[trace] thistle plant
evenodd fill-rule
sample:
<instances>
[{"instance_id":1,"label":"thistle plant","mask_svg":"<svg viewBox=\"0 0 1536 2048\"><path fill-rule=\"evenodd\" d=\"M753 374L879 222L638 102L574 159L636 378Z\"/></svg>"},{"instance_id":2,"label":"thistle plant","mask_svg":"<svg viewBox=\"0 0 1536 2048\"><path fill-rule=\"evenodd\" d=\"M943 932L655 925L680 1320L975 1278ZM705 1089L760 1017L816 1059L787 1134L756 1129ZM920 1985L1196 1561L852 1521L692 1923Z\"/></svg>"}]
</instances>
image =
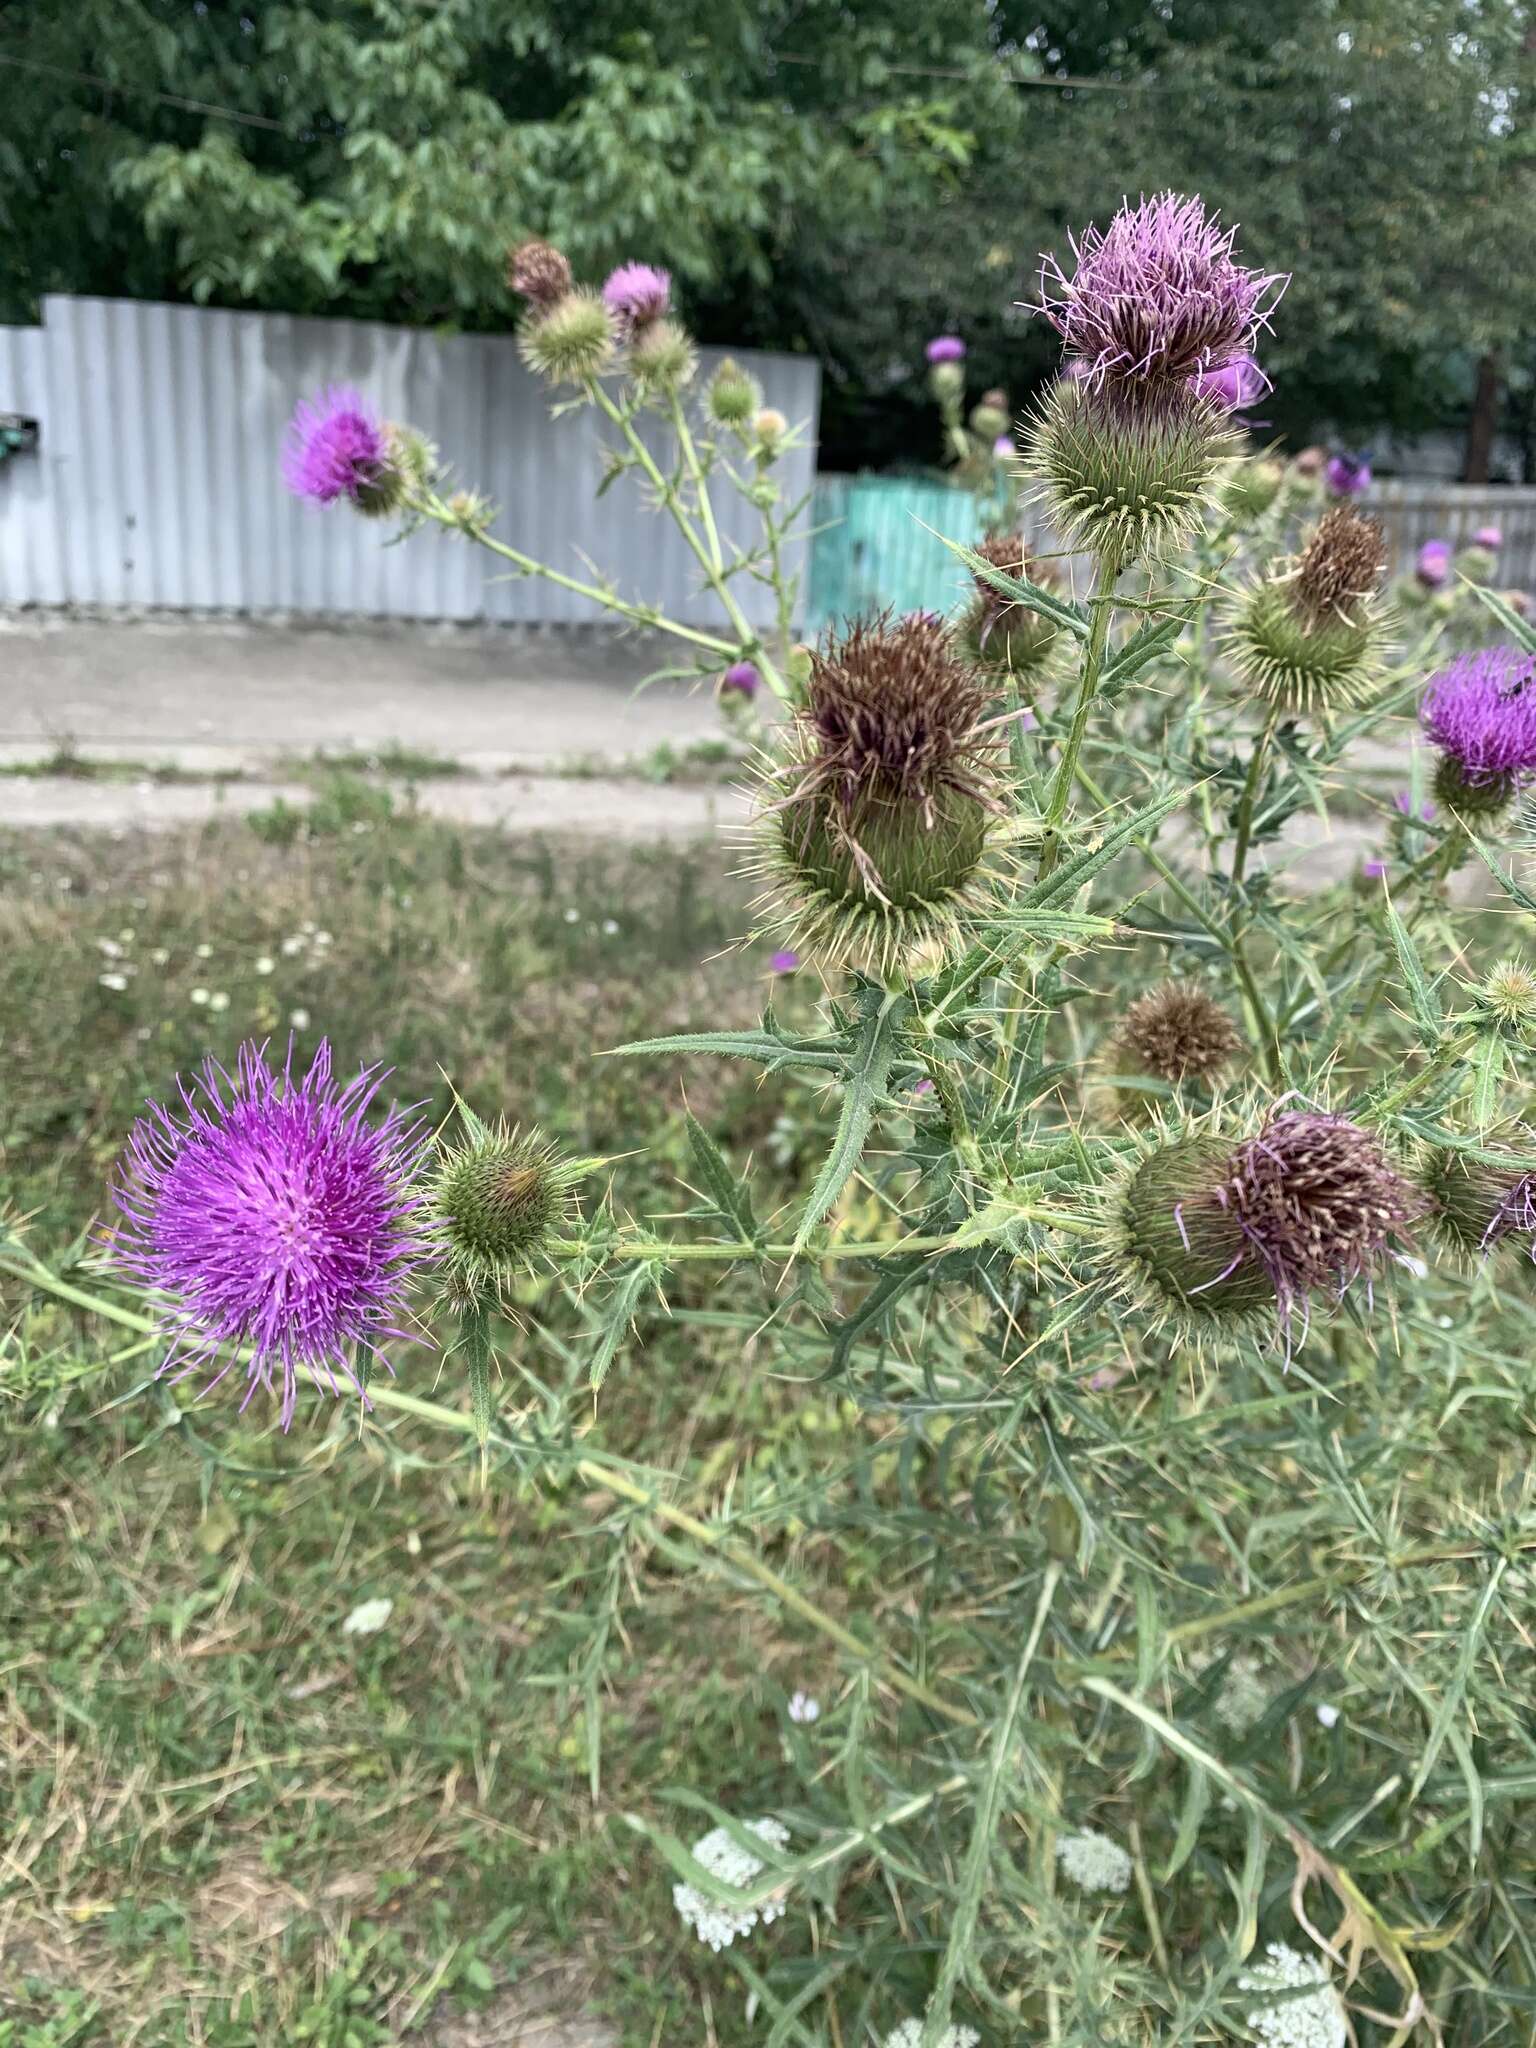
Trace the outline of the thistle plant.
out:
<instances>
[{"instance_id":1,"label":"thistle plant","mask_svg":"<svg viewBox=\"0 0 1536 2048\"><path fill-rule=\"evenodd\" d=\"M472 487L456 486L441 454L411 428L383 422L366 397L347 386L300 401L291 425L283 475L294 494L328 507L343 499L368 517L397 520L405 533L430 524L486 550L520 576L541 578L583 598L623 624L660 633L681 643L682 662L665 673L705 684L750 665L767 691L756 711L795 695L790 659L802 574L790 565L810 496L789 502L775 471L800 431L763 400L755 379L728 358L697 391L698 349L672 304L672 281L667 271L635 260L619 265L599 288L577 282L563 252L537 238L508 254L508 282L525 303L516 343L526 367L551 388L557 414L589 410L603 422L610 438L599 491L630 478L680 531L720 617L708 630L626 597L600 574L578 575L540 558L522 535L504 539L494 531L498 508ZM743 549L724 537L719 508L721 490L731 491L752 508L759 537ZM766 632L753 622L747 592L768 592L773 623ZM661 455L644 427L659 418L671 442ZM728 700L738 720L751 708L740 699Z\"/></svg>"},{"instance_id":2,"label":"thistle plant","mask_svg":"<svg viewBox=\"0 0 1536 2048\"><path fill-rule=\"evenodd\" d=\"M773 1751L721 1758L716 1782L669 1788L709 1821L690 1850L658 1800L624 1820L717 1984L781 2043L1250 2040L1374 2047L1524 2038L1535 1988L1529 1641L1536 1517L1529 1458L1536 905L1503 834L1535 759L1529 629L1490 595L1488 649L1447 665L1380 602L1381 538L1347 503L1319 515L1316 478L1288 473L1244 527L1223 491L1256 340L1280 293L1198 201L1164 195L1125 209L1047 268L1044 307L1066 355L1034 427L1031 482L1063 543L1094 556L1086 585L1008 533L955 554L971 577L955 617L846 621L808 653L791 710L754 765L752 854L781 976L756 1028L697 1028L611 1049L627 1061L725 1061L793 1099L818 1156L790 1189L680 1103L678 1193L642 1222L572 1194L600 1165L477 1119L418 1143L364 1100L249 1069L240 1115L286 1134L226 1186L223 1107L156 1116L130 1152L128 1272L156 1297L135 1309L14 1250L0 1264L36 1289L266 1379L372 1346L408 1288L431 1318L484 1315L469 1403L454 1393L452 1329L439 1400L374 1380L369 1426L479 1436L488 1475L555 1514L580 1493L579 1539L630 1578L634 1532L739 1617L749 1601L831 1664L816 1716L779 1714ZM605 1431L604 1388L653 1369L649 1338L670 1313L710 1336L732 1405L775 1401L788 1421L841 1403L836 1445L800 1429L792 1461L747 1431L710 1462L641 1468ZM1363 741L1405 746L1415 714L1442 766L1379 806L1393 853L1373 880L1292 877L1290 830L1362 783ZM532 1259L560 1281L563 1322L507 1397L488 1372L506 1280ZM278 1286L298 1226L346 1228L314 1300ZM631 281L603 307L619 350L670 318L663 291ZM548 252L519 252L534 322L569 305L574 286ZM713 380L735 433L772 440L739 375ZM1458 869L1498 894L1494 924L1448 891ZM391 457L379 434L348 446L364 489ZM596 381L585 397L625 432L634 417ZM605 1617L589 1668L618 1653ZM728 647L767 679L762 648ZM600 1716L598 1682L571 1696Z\"/></svg>"},{"instance_id":3,"label":"thistle plant","mask_svg":"<svg viewBox=\"0 0 1536 2048\"><path fill-rule=\"evenodd\" d=\"M995 534L1007 527L1014 515L1020 465L1008 395L1002 388L989 388L968 412L966 408L966 345L958 335L939 335L926 344L927 388L940 413L944 465L954 485L971 493L984 534Z\"/></svg>"}]
</instances>

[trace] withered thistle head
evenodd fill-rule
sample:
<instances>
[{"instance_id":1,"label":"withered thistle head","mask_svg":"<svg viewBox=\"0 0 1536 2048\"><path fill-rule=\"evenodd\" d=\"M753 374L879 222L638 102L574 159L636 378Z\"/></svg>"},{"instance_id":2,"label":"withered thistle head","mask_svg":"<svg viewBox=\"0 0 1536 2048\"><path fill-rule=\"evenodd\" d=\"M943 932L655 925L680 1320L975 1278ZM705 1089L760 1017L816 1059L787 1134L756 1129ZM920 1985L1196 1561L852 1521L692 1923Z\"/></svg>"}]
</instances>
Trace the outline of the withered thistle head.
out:
<instances>
[{"instance_id":1,"label":"withered thistle head","mask_svg":"<svg viewBox=\"0 0 1536 2048\"><path fill-rule=\"evenodd\" d=\"M1422 1177L1440 1232L1454 1248L1481 1257L1512 1244L1536 1261L1536 1173L1525 1169L1513 1153L1505 1154L1504 1148L1491 1145L1476 1152L1458 1147L1439 1146L1430 1154Z\"/></svg>"},{"instance_id":2,"label":"withered thistle head","mask_svg":"<svg viewBox=\"0 0 1536 2048\"><path fill-rule=\"evenodd\" d=\"M957 623L957 640L966 656L987 671L1022 676L1040 670L1058 637L1055 622L1006 594L979 572L972 572L975 595ZM974 552L1004 574L1048 587L1059 581L1052 563L1034 560L1022 533L990 537L977 543Z\"/></svg>"},{"instance_id":3,"label":"withered thistle head","mask_svg":"<svg viewBox=\"0 0 1536 2048\"><path fill-rule=\"evenodd\" d=\"M1388 625L1376 602L1387 559L1386 543L1378 524L1346 504L1337 506L1320 521L1299 556L1252 586L1241 598L1226 633L1229 656L1240 677L1264 700L1286 712L1325 711L1358 702L1380 675Z\"/></svg>"},{"instance_id":4,"label":"withered thistle head","mask_svg":"<svg viewBox=\"0 0 1536 2048\"><path fill-rule=\"evenodd\" d=\"M573 289L572 267L564 254L548 242L538 238L530 238L508 252L507 277L511 289L527 299L537 308L546 309L556 303Z\"/></svg>"},{"instance_id":5,"label":"withered thistle head","mask_svg":"<svg viewBox=\"0 0 1536 2048\"><path fill-rule=\"evenodd\" d=\"M1428 1208L1423 1193L1394 1167L1373 1135L1343 1117L1304 1109L1272 1115L1255 1136L1237 1144L1206 1131L1159 1145L1140 1161L1122 1186L1115 1211L1110 1257L1144 1303L1193 1327L1235 1327L1263 1312L1273 1313L1289 1342L1298 1309L1305 1319L1314 1298L1335 1304L1356 1280L1378 1274L1395 1245Z\"/></svg>"},{"instance_id":6,"label":"withered thistle head","mask_svg":"<svg viewBox=\"0 0 1536 2048\"><path fill-rule=\"evenodd\" d=\"M856 622L828 646L812 650L806 691L780 758L768 764L759 786L759 868L771 879L786 935L802 949L833 958L863 957L884 965L954 925L977 891L999 811L999 743L983 729L989 701L979 676L959 655L943 624L919 614L896 621L884 614Z\"/></svg>"},{"instance_id":7,"label":"withered thistle head","mask_svg":"<svg viewBox=\"0 0 1536 2048\"><path fill-rule=\"evenodd\" d=\"M1228 1014L1199 983L1169 980L1130 1004L1115 1035L1116 1054L1128 1072L1147 1075L1176 1086L1187 1081L1209 1084L1219 1077L1244 1046L1244 1038Z\"/></svg>"}]
</instances>

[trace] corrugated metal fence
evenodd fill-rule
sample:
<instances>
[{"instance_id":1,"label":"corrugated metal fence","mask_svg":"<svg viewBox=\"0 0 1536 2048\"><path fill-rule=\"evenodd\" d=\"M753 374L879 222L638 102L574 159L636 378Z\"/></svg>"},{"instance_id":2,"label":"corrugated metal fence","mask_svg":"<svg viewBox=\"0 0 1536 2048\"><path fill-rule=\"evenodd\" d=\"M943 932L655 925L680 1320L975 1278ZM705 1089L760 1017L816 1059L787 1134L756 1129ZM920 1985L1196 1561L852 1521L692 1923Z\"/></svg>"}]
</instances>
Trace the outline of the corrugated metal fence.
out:
<instances>
[{"instance_id":1,"label":"corrugated metal fence","mask_svg":"<svg viewBox=\"0 0 1536 2048\"><path fill-rule=\"evenodd\" d=\"M548 390L523 368L510 336L445 336L376 324L88 298L47 297L40 329L0 329L0 407L41 421L39 450L0 464L0 603L154 607L512 622L581 622L600 616L589 602L540 580L500 578L485 551L434 529L389 548L369 521L296 503L282 486L277 457L295 400L329 382L355 383L388 416L410 422L436 441L464 484L486 492L501 508L498 533L554 567L578 576L597 563L626 597L648 601L695 624L717 616L693 558L669 518L644 510L629 478L594 503L604 444L599 422L585 409L552 420ZM790 501L811 488L820 370L810 359L739 352L791 423L808 422L807 445L785 456L778 473ZM750 544L757 516L724 484L717 504L726 543ZM737 595L756 623L772 619L770 595L743 577ZM706 350L699 375L707 376L719 354Z\"/></svg>"},{"instance_id":2,"label":"corrugated metal fence","mask_svg":"<svg viewBox=\"0 0 1536 2048\"><path fill-rule=\"evenodd\" d=\"M951 609L966 586L966 573L938 536L969 542L981 531L975 500L968 492L930 480L824 474L816 480L814 544L807 618L812 627L888 606L898 612ZM1536 591L1536 488L1393 482L1376 485L1363 503L1384 525L1396 573L1410 573L1422 542L1441 537L1460 548L1483 526L1499 526L1503 539L1495 581L1501 587ZM1038 508L1027 504L1021 510L1022 531L1040 552L1053 553L1058 546ZM1083 589L1087 564L1078 563L1077 588Z\"/></svg>"}]
</instances>

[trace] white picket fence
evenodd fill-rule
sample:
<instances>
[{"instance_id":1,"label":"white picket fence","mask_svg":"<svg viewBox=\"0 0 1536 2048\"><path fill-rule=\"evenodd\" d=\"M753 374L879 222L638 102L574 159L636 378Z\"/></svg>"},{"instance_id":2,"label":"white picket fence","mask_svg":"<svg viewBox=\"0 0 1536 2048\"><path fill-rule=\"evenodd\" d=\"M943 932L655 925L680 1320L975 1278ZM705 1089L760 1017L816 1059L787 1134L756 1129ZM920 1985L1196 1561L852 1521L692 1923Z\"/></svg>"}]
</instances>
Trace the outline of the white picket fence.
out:
<instances>
[{"instance_id":1,"label":"white picket fence","mask_svg":"<svg viewBox=\"0 0 1536 2048\"><path fill-rule=\"evenodd\" d=\"M573 576L598 563L623 594L699 624L717 616L688 547L667 516L646 511L629 478L594 503L602 461L602 426L586 409L554 420L548 390L522 367L511 336L447 336L379 324L51 295L40 328L0 328L0 409L38 420L39 448L0 463L0 605L75 605L567 624L601 616L591 603L541 580L504 578L487 552L434 528L388 548L376 524L294 501L280 481L279 451L296 399L332 382L356 384L388 417L410 422L436 441L464 485L486 492L501 508L498 532L534 556ZM772 405L809 431L776 472L791 501L811 488L820 373L813 359L739 351ZM758 517L725 485L719 496L723 540L748 545ZM757 624L772 618L772 597L748 578L737 579L738 597ZM707 376L720 354L705 350L699 376Z\"/></svg>"}]
</instances>

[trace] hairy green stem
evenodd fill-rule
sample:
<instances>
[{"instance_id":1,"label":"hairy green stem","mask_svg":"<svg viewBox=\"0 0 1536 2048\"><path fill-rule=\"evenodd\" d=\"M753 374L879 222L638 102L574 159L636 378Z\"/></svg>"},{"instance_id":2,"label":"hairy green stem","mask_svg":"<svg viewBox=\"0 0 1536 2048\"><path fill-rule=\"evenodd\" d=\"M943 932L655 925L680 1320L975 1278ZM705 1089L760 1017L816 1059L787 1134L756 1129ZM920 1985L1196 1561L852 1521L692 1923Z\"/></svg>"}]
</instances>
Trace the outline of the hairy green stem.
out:
<instances>
[{"instance_id":1,"label":"hairy green stem","mask_svg":"<svg viewBox=\"0 0 1536 2048\"><path fill-rule=\"evenodd\" d=\"M1112 618L1114 586L1121 570L1118 558L1108 555L1101 558L1092 599L1092 620L1081 673L1072 724L1059 761L1044 820L1045 829L1037 875L1042 881L1053 871L1061 856L1061 830L1069 809L1071 792L1099 681Z\"/></svg>"}]
</instances>

